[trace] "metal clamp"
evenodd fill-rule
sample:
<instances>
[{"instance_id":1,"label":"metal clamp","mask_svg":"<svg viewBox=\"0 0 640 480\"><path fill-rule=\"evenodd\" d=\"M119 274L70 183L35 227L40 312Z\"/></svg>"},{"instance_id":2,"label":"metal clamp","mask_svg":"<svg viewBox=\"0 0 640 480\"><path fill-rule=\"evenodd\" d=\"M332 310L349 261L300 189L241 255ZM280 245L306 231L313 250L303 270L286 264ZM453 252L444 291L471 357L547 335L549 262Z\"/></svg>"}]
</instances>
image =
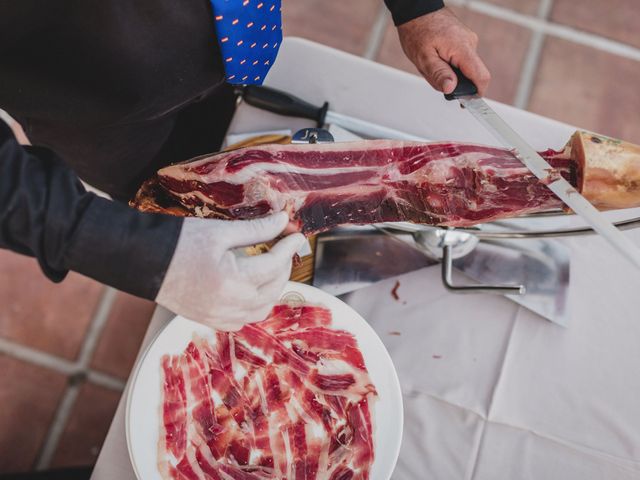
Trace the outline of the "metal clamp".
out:
<instances>
[{"instance_id":1,"label":"metal clamp","mask_svg":"<svg viewBox=\"0 0 640 480\"><path fill-rule=\"evenodd\" d=\"M305 128L296 132L292 137L291 144L317 144L332 143L334 142L334 138L328 130L319 128Z\"/></svg>"}]
</instances>

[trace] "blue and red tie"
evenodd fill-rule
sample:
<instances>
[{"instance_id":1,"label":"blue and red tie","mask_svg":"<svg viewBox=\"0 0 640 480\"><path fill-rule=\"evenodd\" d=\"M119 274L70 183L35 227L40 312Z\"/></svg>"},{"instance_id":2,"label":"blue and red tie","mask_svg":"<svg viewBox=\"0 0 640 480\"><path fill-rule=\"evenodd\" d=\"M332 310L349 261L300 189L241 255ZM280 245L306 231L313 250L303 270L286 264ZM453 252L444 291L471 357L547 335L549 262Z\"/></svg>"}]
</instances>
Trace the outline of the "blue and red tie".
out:
<instances>
[{"instance_id":1,"label":"blue and red tie","mask_svg":"<svg viewBox=\"0 0 640 480\"><path fill-rule=\"evenodd\" d=\"M232 84L262 84L277 55L282 39L281 0L211 0L215 21L215 25L222 56L227 81Z\"/></svg>"}]
</instances>

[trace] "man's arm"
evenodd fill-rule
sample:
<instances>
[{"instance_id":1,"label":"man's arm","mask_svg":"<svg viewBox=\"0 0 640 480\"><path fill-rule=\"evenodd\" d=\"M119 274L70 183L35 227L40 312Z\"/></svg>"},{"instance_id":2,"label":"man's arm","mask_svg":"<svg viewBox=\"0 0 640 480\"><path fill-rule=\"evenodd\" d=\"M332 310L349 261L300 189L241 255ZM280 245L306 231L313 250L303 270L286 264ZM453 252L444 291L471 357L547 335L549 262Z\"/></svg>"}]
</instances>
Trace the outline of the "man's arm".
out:
<instances>
[{"instance_id":1,"label":"man's arm","mask_svg":"<svg viewBox=\"0 0 640 480\"><path fill-rule=\"evenodd\" d=\"M445 93L451 93L457 85L457 79L450 65L456 66L470 79L476 84L481 95L485 93L491 79L489 71L477 53L478 38L476 34L463 24L449 9L445 8L442 0L385 0L397 27L400 40L404 52L430 84L436 89Z\"/></svg>"},{"instance_id":2,"label":"man's arm","mask_svg":"<svg viewBox=\"0 0 640 480\"><path fill-rule=\"evenodd\" d=\"M124 291L144 298L155 299L174 251L182 224L182 219L173 217L140 213L123 204L106 200L86 191L74 173L51 150L35 147L24 147L18 144L10 128L0 119L0 248L6 248L22 254L36 257L45 275L54 281L61 281L70 269Z\"/></svg>"}]
</instances>

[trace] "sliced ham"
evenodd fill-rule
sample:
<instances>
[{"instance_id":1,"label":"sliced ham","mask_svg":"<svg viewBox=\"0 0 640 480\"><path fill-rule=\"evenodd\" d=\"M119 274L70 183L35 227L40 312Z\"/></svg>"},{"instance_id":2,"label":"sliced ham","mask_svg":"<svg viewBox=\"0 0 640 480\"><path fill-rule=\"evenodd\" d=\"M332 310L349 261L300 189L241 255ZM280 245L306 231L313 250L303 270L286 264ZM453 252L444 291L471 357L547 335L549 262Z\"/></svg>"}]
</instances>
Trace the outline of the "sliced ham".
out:
<instances>
[{"instance_id":1,"label":"sliced ham","mask_svg":"<svg viewBox=\"0 0 640 480\"><path fill-rule=\"evenodd\" d=\"M246 326L237 333L216 332L214 344L196 336L181 355L165 356L162 361L163 387L162 429L158 452L159 470L163 479L246 480L280 479L295 480L368 479L374 456L371 404L377 395L354 337L348 332L331 329L331 312L321 307L310 306L292 307L278 304L265 322Z\"/></svg>"}]
</instances>

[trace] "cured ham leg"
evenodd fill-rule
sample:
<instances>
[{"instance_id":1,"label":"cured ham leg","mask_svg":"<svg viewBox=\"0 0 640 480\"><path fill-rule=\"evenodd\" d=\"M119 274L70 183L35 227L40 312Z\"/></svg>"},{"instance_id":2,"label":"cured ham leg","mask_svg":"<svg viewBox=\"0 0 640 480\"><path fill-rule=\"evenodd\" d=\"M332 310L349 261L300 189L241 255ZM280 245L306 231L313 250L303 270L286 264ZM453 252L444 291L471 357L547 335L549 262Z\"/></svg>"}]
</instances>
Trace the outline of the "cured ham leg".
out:
<instances>
[{"instance_id":1,"label":"cured ham leg","mask_svg":"<svg viewBox=\"0 0 640 480\"><path fill-rule=\"evenodd\" d=\"M294 228L310 235L342 224L366 224L391 221L408 221L424 224L450 226L465 226L563 207L563 203L507 149L460 143L421 143L381 140L319 145L274 145L251 147L200 158L161 169L155 178L143 186L132 205L147 211L162 211L182 215L230 219L248 219L283 210L288 212ZM579 189L599 209L628 208L640 205L640 147L587 132L576 132L563 151L548 150L540 153L553 167L548 179L562 175Z\"/></svg>"}]
</instances>

